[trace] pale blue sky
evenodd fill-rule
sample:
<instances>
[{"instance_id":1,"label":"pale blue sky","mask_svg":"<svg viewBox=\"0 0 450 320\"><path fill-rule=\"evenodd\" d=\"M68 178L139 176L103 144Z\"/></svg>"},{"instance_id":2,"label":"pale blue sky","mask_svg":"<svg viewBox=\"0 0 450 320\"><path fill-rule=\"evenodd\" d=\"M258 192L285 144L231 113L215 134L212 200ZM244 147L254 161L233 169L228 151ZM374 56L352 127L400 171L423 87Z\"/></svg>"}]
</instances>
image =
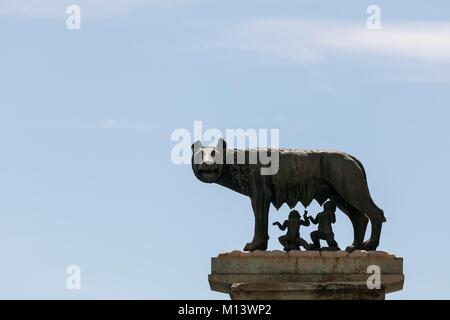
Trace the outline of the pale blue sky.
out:
<instances>
[{"instance_id":1,"label":"pale blue sky","mask_svg":"<svg viewBox=\"0 0 450 320\"><path fill-rule=\"evenodd\" d=\"M240 249L251 239L253 218L249 199L219 186L203 184L195 179L189 166L172 164L170 134L177 128L193 129L193 120L201 120L206 128L280 128L280 145L293 148L333 148L356 155L366 166L372 196L387 216L379 249L405 257L406 288L390 298L450 298L450 258L448 254L450 212L445 200L450 198L449 102L450 98L450 7L447 1L434 1L432 6L422 1L330 1L318 5L316 1L221 0L121 1L0 0L0 281L0 298L128 298L199 299L228 298L210 291L207 280L211 257L224 250ZM70 2L81 5L83 26L80 31L67 31L65 8ZM350 222L342 213L337 215L336 238L343 248L353 240ZM82 270L82 290L76 292L65 289L67 265L78 264ZM381 7L382 29L373 32L365 29L367 5L376 4ZM272 208L269 219L281 221L289 214L286 205L278 213ZM270 247L279 249L277 238L281 232L271 227Z\"/></svg>"}]
</instances>

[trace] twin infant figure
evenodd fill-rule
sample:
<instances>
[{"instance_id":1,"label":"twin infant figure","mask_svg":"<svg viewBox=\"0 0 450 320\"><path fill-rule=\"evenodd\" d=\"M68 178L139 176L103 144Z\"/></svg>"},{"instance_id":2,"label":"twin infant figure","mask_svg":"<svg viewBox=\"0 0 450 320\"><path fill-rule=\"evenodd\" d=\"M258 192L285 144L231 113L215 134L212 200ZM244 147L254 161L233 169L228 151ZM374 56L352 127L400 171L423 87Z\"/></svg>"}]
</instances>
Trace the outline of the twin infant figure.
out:
<instances>
[{"instance_id":1,"label":"twin infant figure","mask_svg":"<svg viewBox=\"0 0 450 320\"><path fill-rule=\"evenodd\" d=\"M321 250L336 251L340 250L337 243L334 238L334 234L331 226L336 222L336 218L335 214L336 210L336 204L332 201L327 201L323 206L324 210L317 214L315 218L308 216L308 212L305 210L302 220L298 211L294 210L289 213L288 220L284 220L283 224L274 221L273 225L276 225L283 231L287 229L287 233L279 238L280 243L283 245L285 251L298 250L302 247L308 250ZM312 232L310 235L312 243L308 243L307 241L300 237L300 225L309 226L311 222L315 225L318 225L318 230ZM321 247L320 240L325 240L329 247Z\"/></svg>"}]
</instances>

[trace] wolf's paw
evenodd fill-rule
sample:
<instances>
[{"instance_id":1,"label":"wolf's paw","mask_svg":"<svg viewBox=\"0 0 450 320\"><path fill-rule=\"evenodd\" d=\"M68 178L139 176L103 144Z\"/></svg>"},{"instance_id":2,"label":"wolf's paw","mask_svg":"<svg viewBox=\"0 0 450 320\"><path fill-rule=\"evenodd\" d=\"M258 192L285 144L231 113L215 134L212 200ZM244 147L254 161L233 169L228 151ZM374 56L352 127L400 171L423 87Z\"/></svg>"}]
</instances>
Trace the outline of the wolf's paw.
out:
<instances>
[{"instance_id":1,"label":"wolf's paw","mask_svg":"<svg viewBox=\"0 0 450 320\"><path fill-rule=\"evenodd\" d=\"M379 241L369 240L363 243L363 249L367 251L375 251L379 245Z\"/></svg>"},{"instance_id":2,"label":"wolf's paw","mask_svg":"<svg viewBox=\"0 0 450 320\"><path fill-rule=\"evenodd\" d=\"M364 244L357 245L353 244L349 246L348 246L345 251L350 253L356 250L363 250L365 249L363 245Z\"/></svg>"},{"instance_id":3,"label":"wolf's paw","mask_svg":"<svg viewBox=\"0 0 450 320\"><path fill-rule=\"evenodd\" d=\"M260 250L264 251L267 250L267 242L251 242L246 244L243 250L246 251L251 251Z\"/></svg>"}]
</instances>

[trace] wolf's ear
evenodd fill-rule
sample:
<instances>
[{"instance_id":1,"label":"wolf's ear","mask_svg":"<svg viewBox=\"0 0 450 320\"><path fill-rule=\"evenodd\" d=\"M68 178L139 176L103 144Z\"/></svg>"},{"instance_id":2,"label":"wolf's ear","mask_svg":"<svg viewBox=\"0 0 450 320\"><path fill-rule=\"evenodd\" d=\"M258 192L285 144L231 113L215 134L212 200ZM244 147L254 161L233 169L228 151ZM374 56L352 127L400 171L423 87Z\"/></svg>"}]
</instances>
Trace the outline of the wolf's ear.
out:
<instances>
[{"instance_id":1,"label":"wolf's ear","mask_svg":"<svg viewBox=\"0 0 450 320\"><path fill-rule=\"evenodd\" d=\"M216 148L221 151L222 151L226 150L227 146L227 144L225 140L221 138L218 141L217 146Z\"/></svg>"},{"instance_id":2,"label":"wolf's ear","mask_svg":"<svg viewBox=\"0 0 450 320\"><path fill-rule=\"evenodd\" d=\"M192 144L191 148L192 152L194 152L195 154L195 152L203 147L200 141L198 139L196 142Z\"/></svg>"}]
</instances>

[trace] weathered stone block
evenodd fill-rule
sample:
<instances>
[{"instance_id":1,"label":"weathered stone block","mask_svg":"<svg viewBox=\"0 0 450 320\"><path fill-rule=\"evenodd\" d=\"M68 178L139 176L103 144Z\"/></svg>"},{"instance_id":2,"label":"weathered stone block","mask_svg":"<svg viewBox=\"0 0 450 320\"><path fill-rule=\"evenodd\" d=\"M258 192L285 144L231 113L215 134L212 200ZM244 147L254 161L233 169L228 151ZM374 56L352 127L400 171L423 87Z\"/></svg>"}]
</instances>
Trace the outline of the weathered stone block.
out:
<instances>
[{"instance_id":1,"label":"weathered stone block","mask_svg":"<svg viewBox=\"0 0 450 320\"><path fill-rule=\"evenodd\" d=\"M402 273L403 260L400 258L395 258L389 255L371 255L367 252L361 251L355 254L348 255L344 252L335 251L337 252L295 251L287 253L279 251L272 252L256 251L253 253L245 253L237 251L232 252L212 259L212 273L270 273L274 272L283 273L367 273L367 266L374 265L379 266L383 274L394 273Z\"/></svg>"},{"instance_id":2,"label":"weathered stone block","mask_svg":"<svg viewBox=\"0 0 450 320\"><path fill-rule=\"evenodd\" d=\"M320 251L320 256L326 258L337 258L346 257L350 254L348 252L344 251L322 251L321 253Z\"/></svg>"},{"instance_id":3,"label":"weathered stone block","mask_svg":"<svg viewBox=\"0 0 450 320\"><path fill-rule=\"evenodd\" d=\"M378 252L356 251L350 254L342 251L291 251L287 253L280 251L256 251L252 253L234 252L224 253L212 259L211 272L208 279L212 290L230 294L234 298L241 299L250 297L255 299L259 297L267 299L271 296L275 299L295 298L302 299L317 297L318 298L355 299L364 297L373 299L384 298L384 294L401 290L404 282L403 269L403 259L384 252ZM382 290L378 292L369 291L366 284L369 276L368 266L377 265L381 271L381 278ZM333 294L331 288L338 288L342 288ZM232 290L233 284L241 284L237 286ZM320 290L326 290L318 297ZM357 292L352 292L355 288L359 288Z\"/></svg>"},{"instance_id":4,"label":"weathered stone block","mask_svg":"<svg viewBox=\"0 0 450 320\"><path fill-rule=\"evenodd\" d=\"M294 250L288 252L288 256L291 257L295 258L297 257L302 258L311 257L309 258L316 257L320 257L320 252L318 251L304 251Z\"/></svg>"},{"instance_id":5,"label":"weathered stone block","mask_svg":"<svg viewBox=\"0 0 450 320\"><path fill-rule=\"evenodd\" d=\"M350 283L346 282L326 283L316 284L318 283L301 283L295 282L293 283L274 283L276 284L260 283L251 284L243 283L236 283L231 286L230 295L232 299L237 300L365 300L369 299L374 300L384 300L385 294L384 289L376 290L369 290L364 282L360 282Z\"/></svg>"}]
</instances>

